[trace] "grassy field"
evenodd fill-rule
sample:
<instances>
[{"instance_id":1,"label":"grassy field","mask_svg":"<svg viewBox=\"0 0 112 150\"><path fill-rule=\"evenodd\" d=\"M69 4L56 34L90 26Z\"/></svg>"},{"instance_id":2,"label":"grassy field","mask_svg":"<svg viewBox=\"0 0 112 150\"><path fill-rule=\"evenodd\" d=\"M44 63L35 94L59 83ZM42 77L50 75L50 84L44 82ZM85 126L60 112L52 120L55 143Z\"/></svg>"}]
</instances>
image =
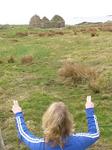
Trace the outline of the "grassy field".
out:
<instances>
[{"instance_id":1,"label":"grassy field","mask_svg":"<svg viewBox=\"0 0 112 150\"><path fill-rule=\"evenodd\" d=\"M27 27L22 26L22 27L17 26L4 29L0 29L0 124L4 140L7 150L18 150L18 143L17 134L15 126L15 122L14 117L11 111L12 103L14 99L18 100L23 109L26 122L29 128L33 133L42 137L41 118L42 114L46 109L52 102L61 100L69 107L70 111L73 115L75 123L76 132L86 132L85 107L85 101L87 95L92 95L92 98L95 104L95 110L98 120L100 127L101 135L100 140L90 149L99 150L112 150L112 82L112 32L107 32L97 31L99 36L91 37L90 32L78 32L74 34L73 29L71 28L51 30L37 29L30 29ZM58 74L59 67L61 69L62 63L67 60L72 61L78 64L88 65L86 66L92 67L99 71L101 75L101 79L98 83L99 92L95 92L94 89L89 87L87 82L74 84L76 85L63 83ZM32 56L33 61L30 63L21 64L21 59L25 56ZM10 63L10 57L13 56L14 63ZM25 146L21 144L21 149L26 150Z\"/></svg>"}]
</instances>

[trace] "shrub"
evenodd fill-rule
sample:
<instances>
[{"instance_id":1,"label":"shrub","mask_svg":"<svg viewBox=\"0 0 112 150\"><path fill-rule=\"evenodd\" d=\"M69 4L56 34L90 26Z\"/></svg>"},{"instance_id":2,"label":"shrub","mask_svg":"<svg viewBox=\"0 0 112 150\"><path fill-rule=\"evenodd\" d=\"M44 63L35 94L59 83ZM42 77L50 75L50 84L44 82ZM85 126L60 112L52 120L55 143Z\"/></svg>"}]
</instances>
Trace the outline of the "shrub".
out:
<instances>
[{"instance_id":1,"label":"shrub","mask_svg":"<svg viewBox=\"0 0 112 150\"><path fill-rule=\"evenodd\" d=\"M24 64L28 64L32 63L33 59L33 57L29 55L27 56L25 56L21 58L21 63Z\"/></svg>"},{"instance_id":2,"label":"shrub","mask_svg":"<svg viewBox=\"0 0 112 150\"><path fill-rule=\"evenodd\" d=\"M13 39L10 41L14 42L18 42L18 40L17 39Z\"/></svg>"},{"instance_id":3,"label":"shrub","mask_svg":"<svg viewBox=\"0 0 112 150\"><path fill-rule=\"evenodd\" d=\"M26 32L16 32L16 36L23 37L24 36L28 36L28 33Z\"/></svg>"},{"instance_id":4,"label":"shrub","mask_svg":"<svg viewBox=\"0 0 112 150\"><path fill-rule=\"evenodd\" d=\"M76 83L83 82L87 81L94 80L98 77L98 74L96 70L90 67L80 64L73 63L69 62L65 62L63 66L60 68L58 72L60 77L64 80L69 79L71 81L73 82L71 83Z\"/></svg>"},{"instance_id":5,"label":"shrub","mask_svg":"<svg viewBox=\"0 0 112 150\"><path fill-rule=\"evenodd\" d=\"M46 32L42 32L38 33L38 36L43 37L47 35Z\"/></svg>"},{"instance_id":6,"label":"shrub","mask_svg":"<svg viewBox=\"0 0 112 150\"><path fill-rule=\"evenodd\" d=\"M104 92L108 93L112 93L112 79L110 75L108 76L105 74L104 73L100 74L95 80L90 80L89 82L89 86L92 90L93 91L96 93L101 92L101 91Z\"/></svg>"},{"instance_id":7,"label":"shrub","mask_svg":"<svg viewBox=\"0 0 112 150\"><path fill-rule=\"evenodd\" d=\"M56 31L55 34L60 35L64 35L64 32L60 31Z\"/></svg>"},{"instance_id":8,"label":"shrub","mask_svg":"<svg viewBox=\"0 0 112 150\"><path fill-rule=\"evenodd\" d=\"M89 82L89 86L91 90L95 93L100 93L101 88L100 87L98 82L96 81L98 80L90 80Z\"/></svg>"},{"instance_id":9,"label":"shrub","mask_svg":"<svg viewBox=\"0 0 112 150\"><path fill-rule=\"evenodd\" d=\"M109 94L103 94L101 98L104 100L106 99L110 99L111 97L111 95Z\"/></svg>"},{"instance_id":10,"label":"shrub","mask_svg":"<svg viewBox=\"0 0 112 150\"><path fill-rule=\"evenodd\" d=\"M48 37L58 35L64 35L64 32L60 31L56 31L50 30L46 32L42 32L38 33L38 36L42 37L47 36Z\"/></svg>"},{"instance_id":11,"label":"shrub","mask_svg":"<svg viewBox=\"0 0 112 150\"><path fill-rule=\"evenodd\" d=\"M110 75L104 75L102 78L102 80L100 80L100 83L102 87L102 89L110 93L112 93L112 74L108 74Z\"/></svg>"},{"instance_id":12,"label":"shrub","mask_svg":"<svg viewBox=\"0 0 112 150\"><path fill-rule=\"evenodd\" d=\"M99 35L95 32L91 32L91 37L94 37Z\"/></svg>"},{"instance_id":13,"label":"shrub","mask_svg":"<svg viewBox=\"0 0 112 150\"><path fill-rule=\"evenodd\" d=\"M88 87L95 93L99 93L101 91L100 80L100 75L97 70L91 67L85 65L73 63L71 62L65 62L62 67L58 70L58 73L61 78L61 80L65 83L74 85L81 84L88 84Z\"/></svg>"},{"instance_id":14,"label":"shrub","mask_svg":"<svg viewBox=\"0 0 112 150\"><path fill-rule=\"evenodd\" d=\"M2 62L4 61L0 60L0 64L4 63Z\"/></svg>"},{"instance_id":15,"label":"shrub","mask_svg":"<svg viewBox=\"0 0 112 150\"><path fill-rule=\"evenodd\" d=\"M50 36L55 36L55 31L54 33L52 32L47 32L47 36L49 37Z\"/></svg>"},{"instance_id":16,"label":"shrub","mask_svg":"<svg viewBox=\"0 0 112 150\"><path fill-rule=\"evenodd\" d=\"M89 32L97 32L97 28L93 27L90 27L86 30Z\"/></svg>"},{"instance_id":17,"label":"shrub","mask_svg":"<svg viewBox=\"0 0 112 150\"><path fill-rule=\"evenodd\" d=\"M74 35L77 35L77 30L74 29L72 30Z\"/></svg>"},{"instance_id":18,"label":"shrub","mask_svg":"<svg viewBox=\"0 0 112 150\"><path fill-rule=\"evenodd\" d=\"M85 27L81 28L80 27L79 32L83 33L87 33L87 28L83 28Z\"/></svg>"},{"instance_id":19,"label":"shrub","mask_svg":"<svg viewBox=\"0 0 112 150\"><path fill-rule=\"evenodd\" d=\"M8 63L15 63L15 60L13 56L10 56L8 59Z\"/></svg>"},{"instance_id":20,"label":"shrub","mask_svg":"<svg viewBox=\"0 0 112 150\"><path fill-rule=\"evenodd\" d=\"M105 25L101 27L101 31L105 31L112 32L112 24L111 26L109 25Z\"/></svg>"}]
</instances>

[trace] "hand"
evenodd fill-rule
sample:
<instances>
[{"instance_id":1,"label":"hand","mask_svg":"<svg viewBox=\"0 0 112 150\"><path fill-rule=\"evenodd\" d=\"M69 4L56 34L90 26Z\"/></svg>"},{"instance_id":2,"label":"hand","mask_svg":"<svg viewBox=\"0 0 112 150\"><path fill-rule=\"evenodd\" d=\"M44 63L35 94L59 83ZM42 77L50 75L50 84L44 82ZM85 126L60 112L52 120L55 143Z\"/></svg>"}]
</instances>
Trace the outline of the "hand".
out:
<instances>
[{"instance_id":1,"label":"hand","mask_svg":"<svg viewBox=\"0 0 112 150\"><path fill-rule=\"evenodd\" d=\"M17 112L22 112L22 110L18 103L19 102L14 100L13 103L12 110L14 114L19 113Z\"/></svg>"},{"instance_id":2,"label":"hand","mask_svg":"<svg viewBox=\"0 0 112 150\"><path fill-rule=\"evenodd\" d=\"M91 96L87 96L87 100L85 105L86 109L89 108L94 108L94 104L91 100Z\"/></svg>"}]
</instances>

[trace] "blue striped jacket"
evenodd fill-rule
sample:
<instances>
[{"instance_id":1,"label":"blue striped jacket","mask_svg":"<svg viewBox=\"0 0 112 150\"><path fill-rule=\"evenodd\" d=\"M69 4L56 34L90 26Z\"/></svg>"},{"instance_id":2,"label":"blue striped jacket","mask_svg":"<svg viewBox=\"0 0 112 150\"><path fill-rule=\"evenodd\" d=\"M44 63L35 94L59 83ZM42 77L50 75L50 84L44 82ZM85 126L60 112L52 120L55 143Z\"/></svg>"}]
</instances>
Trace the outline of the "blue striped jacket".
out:
<instances>
[{"instance_id":1,"label":"blue striped jacket","mask_svg":"<svg viewBox=\"0 0 112 150\"><path fill-rule=\"evenodd\" d=\"M90 108L86 109L86 114L88 125L88 132L86 133L79 133L73 134L69 136L66 138L66 142L63 148L63 150L85 150L89 147L94 143L96 142L96 141L99 137L99 129L96 117L94 114L94 110L93 108ZM53 147L49 144L44 142L44 138L40 138L33 135L28 129L26 125L24 119L23 114L24 113L20 112L15 115L16 117L16 122L18 134L19 139L26 144L29 149L32 150L62 150L62 148L58 145L54 147Z\"/></svg>"}]
</instances>

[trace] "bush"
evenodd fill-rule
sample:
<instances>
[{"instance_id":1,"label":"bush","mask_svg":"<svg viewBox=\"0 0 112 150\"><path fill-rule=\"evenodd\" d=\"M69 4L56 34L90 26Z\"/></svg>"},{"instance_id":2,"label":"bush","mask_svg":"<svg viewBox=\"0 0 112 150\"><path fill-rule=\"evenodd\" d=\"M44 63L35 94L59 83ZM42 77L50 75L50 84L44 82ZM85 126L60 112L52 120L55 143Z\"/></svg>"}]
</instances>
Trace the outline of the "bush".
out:
<instances>
[{"instance_id":1,"label":"bush","mask_svg":"<svg viewBox=\"0 0 112 150\"><path fill-rule=\"evenodd\" d=\"M17 36L21 37L28 36L28 33L26 32L17 32L16 35Z\"/></svg>"},{"instance_id":2,"label":"bush","mask_svg":"<svg viewBox=\"0 0 112 150\"><path fill-rule=\"evenodd\" d=\"M110 99L111 97L111 95L109 94L103 94L101 98L104 100L106 99Z\"/></svg>"},{"instance_id":3,"label":"bush","mask_svg":"<svg viewBox=\"0 0 112 150\"><path fill-rule=\"evenodd\" d=\"M109 25L103 25L105 26L101 26L100 29L102 31L112 32L112 24L111 26Z\"/></svg>"},{"instance_id":4,"label":"bush","mask_svg":"<svg viewBox=\"0 0 112 150\"><path fill-rule=\"evenodd\" d=\"M98 35L98 33L96 32L91 32L91 37L99 36Z\"/></svg>"},{"instance_id":5,"label":"bush","mask_svg":"<svg viewBox=\"0 0 112 150\"><path fill-rule=\"evenodd\" d=\"M8 63L14 63L15 61L14 57L12 56L11 55L8 59Z\"/></svg>"},{"instance_id":6,"label":"bush","mask_svg":"<svg viewBox=\"0 0 112 150\"><path fill-rule=\"evenodd\" d=\"M90 80L89 82L89 86L91 90L95 93L100 93L101 88L100 87L97 81L95 80Z\"/></svg>"},{"instance_id":7,"label":"bush","mask_svg":"<svg viewBox=\"0 0 112 150\"><path fill-rule=\"evenodd\" d=\"M64 35L64 32L60 31L56 31L55 34L60 35Z\"/></svg>"},{"instance_id":8,"label":"bush","mask_svg":"<svg viewBox=\"0 0 112 150\"><path fill-rule=\"evenodd\" d=\"M0 64L4 63L3 62L3 60L0 60Z\"/></svg>"},{"instance_id":9,"label":"bush","mask_svg":"<svg viewBox=\"0 0 112 150\"><path fill-rule=\"evenodd\" d=\"M96 70L90 67L80 64L73 63L69 62L65 62L63 66L60 68L58 72L60 77L64 80L69 79L71 82L77 84L75 83L83 82L87 81L94 80L98 77L98 74Z\"/></svg>"},{"instance_id":10,"label":"bush","mask_svg":"<svg viewBox=\"0 0 112 150\"><path fill-rule=\"evenodd\" d=\"M40 37L43 37L47 35L46 32L42 32L38 33L39 38Z\"/></svg>"},{"instance_id":11,"label":"bush","mask_svg":"<svg viewBox=\"0 0 112 150\"><path fill-rule=\"evenodd\" d=\"M29 55L30 56L25 56L21 58L21 63L24 64L28 64L32 63L33 59L33 57Z\"/></svg>"},{"instance_id":12,"label":"bush","mask_svg":"<svg viewBox=\"0 0 112 150\"><path fill-rule=\"evenodd\" d=\"M92 90L93 91L96 93L103 91L102 92L112 93L112 79L110 75L109 77L107 76L103 73L101 74L99 75L101 76L97 76L99 77L94 80L92 80L89 82L89 86Z\"/></svg>"},{"instance_id":13,"label":"bush","mask_svg":"<svg viewBox=\"0 0 112 150\"><path fill-rule=\"evenodd\" d=\"M72 30L74 35L77 35L77 30L74 29Z\"/></svg>"}]
</instances>

